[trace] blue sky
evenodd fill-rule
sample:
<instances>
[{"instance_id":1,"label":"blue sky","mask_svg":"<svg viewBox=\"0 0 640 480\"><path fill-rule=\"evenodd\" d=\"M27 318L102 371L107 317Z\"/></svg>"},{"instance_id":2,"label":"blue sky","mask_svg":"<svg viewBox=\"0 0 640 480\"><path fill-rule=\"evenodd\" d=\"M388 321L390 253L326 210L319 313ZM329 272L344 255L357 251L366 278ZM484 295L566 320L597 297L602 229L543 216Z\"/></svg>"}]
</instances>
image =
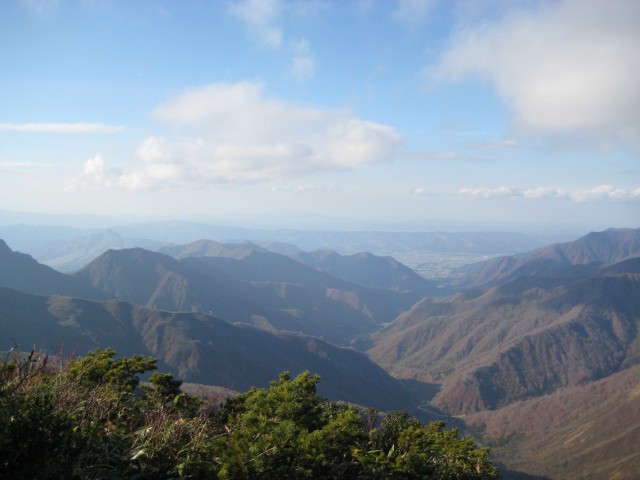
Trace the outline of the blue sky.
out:
<instances>
[{"instance_id":1,"label":"blue sky","mask_svg":"<svg viewBox=\"0 0 640 480\"><path fill-rule=\"evenodd\" d=\"M512 1L392 0L339 2L266 0L226 1L23 0L0 3L0 209L49 213L154 216L169 218L274 218L329 218L356 225L392 224L494 226L516 229L544 226L598 229L613 226L639 227L640 211L640 3L634 0Z\"/></svg>"}]
</instances>

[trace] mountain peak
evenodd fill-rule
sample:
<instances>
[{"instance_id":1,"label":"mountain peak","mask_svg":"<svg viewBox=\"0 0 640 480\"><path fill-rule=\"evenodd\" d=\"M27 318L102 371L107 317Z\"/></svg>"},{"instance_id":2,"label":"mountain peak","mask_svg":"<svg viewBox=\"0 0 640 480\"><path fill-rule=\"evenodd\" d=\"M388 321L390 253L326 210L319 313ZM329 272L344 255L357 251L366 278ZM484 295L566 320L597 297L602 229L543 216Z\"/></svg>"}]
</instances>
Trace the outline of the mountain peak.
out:
<instances>
[{"instance_id":1,"label":"mountain peak","mask_svg":"<svg viewBox=\"0 0 640 480\"><path fill-rule=\"evenodd\" d=\"M0 253L11 253L12 251L11 249L3 239L0 239Z\"/></svg>"}]
</instances>

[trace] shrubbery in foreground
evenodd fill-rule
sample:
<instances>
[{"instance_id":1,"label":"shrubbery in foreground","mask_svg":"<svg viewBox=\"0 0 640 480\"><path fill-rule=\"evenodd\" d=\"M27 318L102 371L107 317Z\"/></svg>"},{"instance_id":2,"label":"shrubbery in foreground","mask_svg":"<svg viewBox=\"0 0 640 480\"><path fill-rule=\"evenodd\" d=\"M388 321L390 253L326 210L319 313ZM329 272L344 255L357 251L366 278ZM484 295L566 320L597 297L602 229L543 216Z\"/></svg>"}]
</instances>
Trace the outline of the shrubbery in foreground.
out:
<instances>
[{"instance_id":1,"label":"shrubbery in foreground","mask_svg":"<svg viewBox=\"0 0 640 480\"><path fill-rule=\"evenodd\" d=\"M405 479L424 478L447 479L493 479L498 477L485 449L478 449L469 437L460 438L456 430L445 430L443 422L425 425L401 412L389 414L376 428L375 411L363 412L349 405L326 401L315 393L319 377L303 373L293 380L285 373L267 389L254 389L216 406L180 392L180 383L169 374L152 374L149 386L140 386L138 375L156 368L155 359L136 356L116 360L113 349L96 350L57 368L46 367L46 360L31 357L0 365L0 476L4 478L76 478L81 479L162 478L283 479L287 478L370 479Z\"/></svg>"}]
</instances>

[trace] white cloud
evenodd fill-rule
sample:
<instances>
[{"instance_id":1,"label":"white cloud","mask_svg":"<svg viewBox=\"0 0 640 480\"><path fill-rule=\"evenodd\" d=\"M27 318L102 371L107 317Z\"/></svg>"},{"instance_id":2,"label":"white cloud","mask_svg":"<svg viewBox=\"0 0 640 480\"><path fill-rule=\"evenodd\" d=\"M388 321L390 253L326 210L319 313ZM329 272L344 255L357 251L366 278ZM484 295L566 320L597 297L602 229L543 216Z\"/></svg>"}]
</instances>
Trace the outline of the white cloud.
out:
<instances>
[{"instance_id":1,"label":"white cloud","mask_svg":"<svg viewBox=\"0 0 640 480\"><path fill-rule=\"evenodd\" d=\"M513 139L502 139L498 140L478 141L468 141L463 145L473 148L491 150L505 148L511 148L520 146L520 144L517 140Z\"/></svg>"},{"instance_id":2,"label":"white cloud","mask_svg":"<svg viewBox=\"0 0 640 480\"><path fill-rule=\"evenodd\" d=\"M194 186L227 183L247 183L289 179L316 172L348 170L364 165L393 159L403 139L392 127L357 118L343 111L329 111L289 104L279 100L265 97L260 84L250 83L227 84L219 83L191 90L159 106L153 116L183 134L172 138L149 136L140 143L136 153L142 162L137 170L126 173L106 169L102 157L97 156L87 162L82 177L75 180L74 184L88 187L96 186L134 190L185 185Z\"/></svg>"},{"instance_id":3,"label":"white cloud","mask_svg":"<svg viewBox=\"0 0 640 480\"><path fill-rule=\"evenodd\" d=\"M422 160L445 162L479 162L488 160L486 158L462 152L444 151L409 151L401 153L403 157Z\"/></svg>"},{"instance_id":4,"label":"white cloud","mask_svg":"<svg viewBox=\"0 0 640 480\"><path fill-rule=\"evenodd\" d=\"M629 190L618 188L612 185L600 185L593 188L584 190L571 190L547 186L535 187L524 189L503 186L496 188L465 188L459 189L457 193L460 195L479 198L510 197L520 197L533 200L548 198L560 198L569 199L577 202L596 201L601 200L622 201L635 200L640 199L640 188Z\"/></svg>"},{"instance_id":5,"label":"white cloud","mask_svg":"<svg viewBox=\"0 0 640 480\"><path fill-rule=\"evenodd\" d=\"M426 188L421 186L414 189L413 189L411 193L415 196L426 197L433 197L442 195L444 193L431 190L426 189Z\"/></svg>"},{"instance_id":6,"label":"white cloud","mask_svg":"<svg viewBox=\"0 0 640 480\"><path fill-rule=\"evenodd\" d=\"M0 123L0 131L30 132L45 133L116 133L124 130L124 126L95 123Z\"/></svg>"},{"instance_id":7,"label":"white cloud","mask_svg":"<svg viewBox=\"0 0 640 480\"><path fill-rule=\"evenodd\" d=\"M475 189L463 188L457 192L462 195L474 197L490 198L497 197L514 196L518 195L517 190L511 187L502 186L495 188L473 188Z\"/></svg>"},{"instance_id":8,"label":"white cloud","mask_svg":"<svg viewBox=\"0 0 640 480\"><path fill-rule=\"evenodd\" d=\"M547 134L587 134L594 140L611 144L630 144L640 146L640 21L640 2L633 0L566 0L559 2L539 2L533 10L515 9L500 20L478 22L473 26L459 31L438 65L426 71L435 81L458 80L468 75L477 75L493 84L501 96L512 108L517 126L525 131Z\"/></svg>"},{"instance_id":9,"label":"white cloud","mask_svg":"<svg viewBox=\"0 0 640 480\"><path fill-rule=\"evenodd\" d=\"M251 29L257 33L261 42L271 48L278 48L282 45L283 39L283 34L281 28L277 26L282 10L282 4L280 0L242 0L230 4L229 12L238 17L246 23Z\"/></svg>"},{"instance_id":10,"label":"white cloud","mask_svg":"<svg viewBox=\"0 0 640 480\"><path fill-rule=\"evenodd\" d=\"M295 41L286 38L281 25L283 16L294 17L306 16L318 10L320 5L313 2L284 2L280 0L239 0L229 5L228 12L244 21L251 33L257 35L259 42L265 46L275 50L281 49L285 45L288 51L292 52L291 63L289 72L296 81L306 81L314 76L316 65L315 58L306 39Z\"/></svg>"},{"instance_id":11,"label":"white cloud","mask_svg":"<svg viewBox=\"0 0 640 480\"><path fill-rule=\"evenodd\" d=\"M272 192L277 193L290 193L303 194L313 192L339 192L340 190L338 186L332 185L304 184L289 184L285 185L272 186L271 190Z\"/></svg>"},{"instance_id":12,"label":"white cloud","mask_svg":"<svg viewBox=\"0 0 640 480\"><path fill-rule=\"evenodd\" d=\"M315 57L311 54L309 44L304 38L294 44L292 49L293 51L293 56L291 66L291 72L294 78L298 81L303 81L308 80L313 77L315 68Z\"/></svg>"},{"instance_id":13,"label":"white cloud","mask_svg":"<svg viewBox=\"0 0 640 480\"><path fill-rule=\"evenodd\" d=\"M435 0L399 0L397 8L394 13L395 18L404 22L415 23L422 21L430 11L436 3Z\"/></svg>"},{"instance_id":14,"label":"white cloud","mask_svg":"<svg viewBox=\"0 0 640 480\"><path fill-rule=\"evenodd\" d=\"M105 169L104 161L101 154L97 154L89 159L83 164L82 173L73 178L67 188L68 190L87 189L99 189L115 187L119 185L122 177L121 171L114 169Z\"/></svg>"}]
</instances>

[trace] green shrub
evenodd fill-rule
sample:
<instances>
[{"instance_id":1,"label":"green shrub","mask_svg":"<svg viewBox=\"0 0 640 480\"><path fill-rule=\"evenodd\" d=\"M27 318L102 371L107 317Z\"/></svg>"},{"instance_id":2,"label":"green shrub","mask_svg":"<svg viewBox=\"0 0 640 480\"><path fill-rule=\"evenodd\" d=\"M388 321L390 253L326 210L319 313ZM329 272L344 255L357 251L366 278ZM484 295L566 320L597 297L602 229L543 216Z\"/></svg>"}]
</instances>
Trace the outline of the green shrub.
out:
<instances>
[{"instance_id":1,"label":"green shrub","mask_svg":"<svg viewBox=\"0 0 640 480\"><path fill-rule=\"evenodd\" d=\"M375 411L362 412L354 407L324 400L315 392L319 377L304 373L292 380L286 372L267 389L254 388L215 408L179 391L180 383L169 374L154 373L150 378L150 386L140 385L139 375L156 368L155 360L138 356L116 359L113 349L93 351L62 366L47 367L46 359L17 360L0 366L0 478L136 479L141 478L301 479L313 478L338 479L434 478L439 479L495 479L497 475L485 449L478 449L469 437L460 438L456 430L446 430L441 422L425 426L405 413L398 412L387 415L378 428L374 428Z\"/></svg>"}]
</instances>

